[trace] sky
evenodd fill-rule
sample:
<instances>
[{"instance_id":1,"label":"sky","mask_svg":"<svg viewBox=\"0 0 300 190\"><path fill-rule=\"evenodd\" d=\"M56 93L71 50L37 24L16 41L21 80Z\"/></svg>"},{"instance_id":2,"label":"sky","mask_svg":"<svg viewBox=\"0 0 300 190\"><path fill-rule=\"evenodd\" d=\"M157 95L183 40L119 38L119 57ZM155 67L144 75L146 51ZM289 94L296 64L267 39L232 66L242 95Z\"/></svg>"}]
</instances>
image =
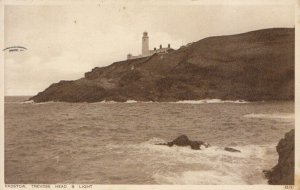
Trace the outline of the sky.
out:
<instances>
[{"instance_id":1,"label":"sky","mask_svg":"<svg viewBox=\"0 0 300 190\"><path fill-rule=\"evenodd\" d=\"M253 0L233 0L217 1L213 4L209 4L209 1L166 1L158 3L157 1L136 1L119 1L115 3L104 1L89 4L45 5L6 5L4 15L4 47L17 46L27 47L27 51L17 52L4 51L5 66L5 95L34 95L43 90L53 83L63 80L75 80L83 77L85 73L96 67L106 66L116 61L124 60L129 52L135 55L141 54L141 38L144 31L148 31L150 48L159 47L160 43L165 47L169 42L172 48L176 49L185 44L203 39L210 36L229 35L267 28L282 27L294 27L294 1L264 0L257 1Z\"/></svg>"}]
</instances>

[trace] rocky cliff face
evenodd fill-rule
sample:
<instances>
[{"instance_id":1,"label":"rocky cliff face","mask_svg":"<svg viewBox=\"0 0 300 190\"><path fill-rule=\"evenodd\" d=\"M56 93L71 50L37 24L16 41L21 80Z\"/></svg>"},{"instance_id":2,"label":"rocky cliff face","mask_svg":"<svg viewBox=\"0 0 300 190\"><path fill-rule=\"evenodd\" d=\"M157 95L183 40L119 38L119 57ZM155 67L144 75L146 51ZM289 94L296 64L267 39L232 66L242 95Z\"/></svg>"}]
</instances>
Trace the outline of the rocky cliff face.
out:
<instances>
[{"instance_id":1,"label":"rocky cliff face","mask_svg":"<svg viewBox=\"0 0 300 190\"><path fill-rule=\"evenodd\" d=\"M82 102L94 102L106 100L123 101L129 100L146 101L166 101L189 100L212 98L227 100L241 99L250 101L267 100L292 100L294 97L294 29L281 28L260 30L236 35L227 36L211 37L195 42L188 46L172 51L167 54L156 54L150 57L133 60L127 60L114 63L106 67L99 68L95 68L91 71L86 73L84 78L73 81L62 81L52 85L42 92L31 98L34 102L53 101Z\"/></svg>"},{"instance_id":2,"label":"rocky cliff face","mask_svg":"<svg viewBox=\"0 0 300 190\"><path fill-rule=\"evenodd\" d=\"M276 148L279 155L278 164L273 168L269 171L266 172L266 176L269 180L268 181L269 184L276 185L294 185L294 176L295 156L294 147L295 145L294 140L295 133L294 129L287 133L286 133L284 138L280 140Z\"/></svg>"}]
</instances>

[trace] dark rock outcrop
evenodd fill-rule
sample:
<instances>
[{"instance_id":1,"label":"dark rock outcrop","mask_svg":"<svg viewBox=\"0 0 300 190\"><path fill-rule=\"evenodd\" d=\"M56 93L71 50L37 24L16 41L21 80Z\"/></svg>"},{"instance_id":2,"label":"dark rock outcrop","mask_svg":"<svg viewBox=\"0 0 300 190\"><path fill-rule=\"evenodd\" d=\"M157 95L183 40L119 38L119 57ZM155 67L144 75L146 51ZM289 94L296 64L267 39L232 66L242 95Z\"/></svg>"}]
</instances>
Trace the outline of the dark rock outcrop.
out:
<instances>
[{"instance_id":1,"label":"dark rock outcrop","mask_svg":"<svg viewBox=\"0 0 300 190\"><path fill-rule=\"evenodd\" d=\"M189 146L191 143L187 136L186 135L182 135L176 138L176 139L171 142L168 143L169 146L177 145L178 146Z\"/></svg>"},{"instance_id":2,"label":"dark rock outcrop","mask_svg":"<svg viewBox=\"0 0 300 190\"><path fill-rule=\"evenodd\" d=\"M268 179L268 183L274 185L294 185L294 175L295 169L294 171L295 161L295 153L294 149L295 145L295 131L294 129L286 133L284 138L280 140L276 148L279 155L278 164L270 170L268 171L264 171L265 175Z\"/></svg>"},{"instance_id":3,"label":"dark rock outcrop","mask_svg":"<svg viewBox=\"0 0 300 190\"><path fill-rule=\"evenodd\" d=\"M105 100L123 102L127 100L168 102L172 101L185 100L213 99L232 100L242 99L248 101L273 100L294 100L294 55L295 35L294 28L273 28L269 29L259 30L236 35L212 37L206 38L163 55L155 54L149 57L131 60L126 60L114 63L108 66L99 68L95 68L91 71L86 73L84 78L73 81L62 81L53 85L31 98L35 102L55 101L78 102L96 102Z\"/></svg>"},{"instance_id":4,"label":"dark rock outcrop","mask_svg":"<svg viewBox=\"0 0 300 190\"><path fill-rule=\"evenodd\" d=\"M196 150L200 150L201 149L201 145L204 144L202 141L190 141L190 145L191 149Z\"/></svg>"},{"instance_id":5,"label":"dark rock outcrop","mask_svg":"<svg viewBox=\"0 0 300 190\"><path fill-rule=\"evenodd\" d=\"M234 152L240 152L242 151L229 147L225 147L224 149L225 151Z\"/></svg>"},{"instance_id":6,"label":"dark rock outcrop","mask_svg":"<svg viewBox=\"0 0 300 190\"><path fill-rule=\"evenodd\" d=\"M156 144L159 145L165 145L170 146L170 147L174 145L179 146L190 146L191 148L191 149L195 150L199 150L201 149L201 145L205 146L206 148L210 146L209 144L202 141L193 141L189 140L189 138L185 135L181 135L174 140L170 142L161 144Z\"/></svg>"}]
</instances>

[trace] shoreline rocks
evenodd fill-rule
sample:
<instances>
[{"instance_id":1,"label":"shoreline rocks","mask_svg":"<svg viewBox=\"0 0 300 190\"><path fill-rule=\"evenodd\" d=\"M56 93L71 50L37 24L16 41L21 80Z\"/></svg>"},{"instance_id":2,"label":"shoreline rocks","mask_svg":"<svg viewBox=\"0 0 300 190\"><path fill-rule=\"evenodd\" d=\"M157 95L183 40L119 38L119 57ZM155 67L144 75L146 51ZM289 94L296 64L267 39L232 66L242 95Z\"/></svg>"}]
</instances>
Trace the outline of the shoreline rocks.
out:
<instances>
[{"instance_id":1,"label":"shoreline rocks","mask_svg":"<svg viewBox=\"0 0 300 190\"><path fill-rule=\"evenodd\" d=\"M277 153L278 151L279 157L278 162L276 166L269 170L264 170L263 172L268 180L268 183L272 185L294 185L294 180L295 152L295 131L293 128L292 130L285 134L285 137L279 141L278 145L276 147Z\"/></svg>"}]
</instances>

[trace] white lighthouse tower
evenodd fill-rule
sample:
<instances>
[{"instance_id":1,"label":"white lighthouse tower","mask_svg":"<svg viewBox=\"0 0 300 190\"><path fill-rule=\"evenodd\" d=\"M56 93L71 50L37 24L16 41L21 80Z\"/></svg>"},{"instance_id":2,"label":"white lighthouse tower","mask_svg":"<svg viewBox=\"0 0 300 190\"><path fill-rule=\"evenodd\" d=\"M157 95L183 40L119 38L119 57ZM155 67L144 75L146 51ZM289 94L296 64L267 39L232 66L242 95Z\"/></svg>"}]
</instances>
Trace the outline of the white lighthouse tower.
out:
<instances>
[{"instance_id":1,"label":"white lighthouse tower","mask_svg":"<svg viewBox=\"0 0 300 190\"><path fill-rule=\"evenodd\" d=\"M148 33L146 32L143 33L142 42L142 56L148 56L149 54L149 40Z\"/></svg>"},{"instance_id":2,"label":"white lighthouse tower","mask_svg":"<svg viewBox=\"0 0 300 190\"><path fill-rule=\"evenodd\" d=\"M142 54L138 55L127 54L127 60L137 59L145 57L148 57L157 54L165 54L172 50L170 45L169 43L167 47L163 47L161 44L159 47L159 49L155 48L152 50L149 49L149 39L147 31L143 32L142 41Z\"/></svg>"}]
</instances>

